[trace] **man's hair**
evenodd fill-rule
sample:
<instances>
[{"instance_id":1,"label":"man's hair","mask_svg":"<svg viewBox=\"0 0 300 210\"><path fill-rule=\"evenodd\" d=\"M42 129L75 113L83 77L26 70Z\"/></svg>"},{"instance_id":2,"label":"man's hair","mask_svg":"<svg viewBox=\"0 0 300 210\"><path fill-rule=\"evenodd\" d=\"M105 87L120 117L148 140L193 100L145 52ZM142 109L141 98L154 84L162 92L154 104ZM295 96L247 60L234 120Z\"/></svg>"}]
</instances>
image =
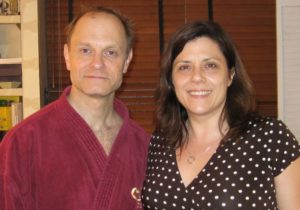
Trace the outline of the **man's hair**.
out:
<instances>
[{"instance_id":1,"label":"man's hair","mask_svg":"<svg viewBox=\"0 0 300 210\"><path fill-rule=\"evenodd\" d=\"M129 19L114 9L107 7L85 7L81 13L72 20L66 28L66 32L67 42L68 46L70 46L71 40L73 33L78 21L84 16L87 14L99 14L103 13L112 15L118 19L122 25L124 29L126 35L127 45L127 52L128 54L131 48L132 50L134 39L133 25L132 23Z\"/></svg>"},{"instance_id":2,"label":"man's hair","mask_svg":"<svg viewBox=\"0 0 300 210\"><path fill-rule=\"evenodd\" d=\"M156 91L156 101L158 105L156 112L156 122L155 133L166 137L166 144L177 148L182 146L187 138L188 132L185 124L188 117L186 109L181 105L176 96L173 85L172 76L173 62L183 49L186 44L191 41L201 37L207 37L214 41L218 46L226 60L227 66L229 74L234 74L231 86L227 89L227 95L225 105L219 120L219 126L220 130L224 121L228 122L230 129L226 136L222 139L229 138L236 138L243 133L246 128L248 119L255 111L255 100L253 86L240 58L239 54L233 42L227 33L223 30L219 24L209 21L206 22L196 21L184 25L172 35L162 57L161 64L161 68L159 86Z\"/></svg>"}]
</instances>

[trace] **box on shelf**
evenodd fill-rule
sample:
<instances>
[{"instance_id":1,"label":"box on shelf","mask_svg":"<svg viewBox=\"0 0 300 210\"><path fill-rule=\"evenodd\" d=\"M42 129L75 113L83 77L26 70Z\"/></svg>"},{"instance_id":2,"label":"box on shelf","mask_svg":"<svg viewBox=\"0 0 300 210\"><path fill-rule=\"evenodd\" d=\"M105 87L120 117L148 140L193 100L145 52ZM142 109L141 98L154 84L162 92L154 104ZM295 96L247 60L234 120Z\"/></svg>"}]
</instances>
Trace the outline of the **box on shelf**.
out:
<instances>
[{"instance_id":1,"label":"box on shelf","mask_svg":"<svg viewBox=\"0 0 300 210\"><path fill-rule=\"evenodd\" d=\"M5 131L10 129L12 125L11 120L11 108L7 101L5 100L0 100L0 129L1 131Z\"/></svg>"},{"instance_id":2,"label":"box on shelf","mask_svg":"<svg viewBox=\"0 0 300 210\"><path fill-rule=\"evenodd\" d=\"M21 65L19 64L2 64L4 65L0 65L0 89L13 88L18 88L22 87L22 74Z\"/></svg>"},{"instance_id":3,"label":"box on shelf","mask_svg":"<svg viewBox=\"0 0 300 210\"><path fill-rule=\"evenodd\" d=\"M20 13L20 3L19 1L21 0L0 0L0 15L15 15Z\"/></svg>"},{"instance_id":4,"label":"box on shelf","mask_svg":"<svg viewBox=\"0 0 300 210\"><path fill-rule=\"evenodd\" d=\"M19 88L21 84L21 82L17 81L7 81L1 82L0 80L0 88L4 89L11 88Z\"/></svg>"},{"instance_id":5,"label":"box on shelf","mask_svg":"<svg viewBox=\"0 0 300 210\"><path fill-rule=\"evenodd\" d=\"M22 106L21 97L17 96L0 96L0 131L6 131L8 130L15 125L20 122L23 118Z\"/></svg>"}]
</instances>

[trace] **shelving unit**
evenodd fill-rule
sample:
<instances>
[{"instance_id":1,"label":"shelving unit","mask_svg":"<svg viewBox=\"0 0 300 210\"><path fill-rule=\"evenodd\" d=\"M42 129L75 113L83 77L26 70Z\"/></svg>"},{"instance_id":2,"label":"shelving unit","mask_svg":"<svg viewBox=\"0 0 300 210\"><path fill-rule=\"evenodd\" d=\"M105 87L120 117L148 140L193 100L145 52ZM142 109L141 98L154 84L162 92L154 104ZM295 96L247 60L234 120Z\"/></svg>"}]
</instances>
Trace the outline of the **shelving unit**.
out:
<instances>
[{"instance_id":1,"label":"shelving unit","mask_svg":"<svg viewBox=\"0 0 300 210\"><path fill-rule=\"evenodd\" d=\"M17 24L15 23L21 23L21 20L20 15L0 15L0 24L5 24L10 23L14 24L13 23Z\"/></svg>"},{"instance_id":2,"label":"shelving unit","mask_svg":"<svg viewBox=\"0 0 300 210\"><path fill-rule=\"evenodd\" d=\"M22 62L22 58L20 57L18 58L0 58L0 65L3 64L21 64Z\"/></svg>"},{"instance_id":3,"label":"shelving unit","mask_svg":"<svg viewBox=\"0 0 300 210\"><path fill-rule=\"evenodd\" d=\"M1 36L0 43L0 81L13 81L18 78L21 83L21 88L8 88L0 89L0 96L17 96L21 97L23 107L22 109L24 118L39 110L41 105L40 100L40 81L39 58L38 16L38 0L22 0L20 7L20 15L0 15L0 32Z\"/></svg>"}]
</instances>

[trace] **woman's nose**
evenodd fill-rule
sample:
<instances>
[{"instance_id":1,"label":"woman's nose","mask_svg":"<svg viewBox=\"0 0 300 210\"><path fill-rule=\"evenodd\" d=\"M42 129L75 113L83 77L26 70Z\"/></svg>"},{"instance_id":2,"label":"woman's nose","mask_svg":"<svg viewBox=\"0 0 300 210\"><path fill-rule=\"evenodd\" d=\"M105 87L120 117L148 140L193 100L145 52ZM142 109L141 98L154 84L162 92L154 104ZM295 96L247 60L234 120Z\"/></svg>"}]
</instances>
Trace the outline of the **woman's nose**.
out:
<instances>
[{"instance_id":1,"label":"woman's nose","mask_svg":"<svg viewBox=\"0 0 300 210\"><path fill-rule=\"evenodd\" d=\"M195 67L193 70L192 76L192 80L196 82L201 82L205 81L205 76L202 68L199 66L200 67Z\"/></svg>"}]
</instances>

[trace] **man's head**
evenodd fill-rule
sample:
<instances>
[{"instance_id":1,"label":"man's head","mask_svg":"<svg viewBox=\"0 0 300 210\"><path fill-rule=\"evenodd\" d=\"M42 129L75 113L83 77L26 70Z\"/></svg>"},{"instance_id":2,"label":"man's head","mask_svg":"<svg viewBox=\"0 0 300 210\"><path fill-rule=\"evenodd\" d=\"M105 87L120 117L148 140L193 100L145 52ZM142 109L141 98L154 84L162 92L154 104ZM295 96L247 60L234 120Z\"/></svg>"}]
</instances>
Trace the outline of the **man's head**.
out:
<instances>
[{"instance_id":1,"label":"man's head","mask_svg":"<svg viewBox=\"0 0 300 210\"><path fill-rule=\"evenodd\" d=\"M108 9L100 8L101 9L91 10L82 14L73 21L70 26L68 32L68 42L64 47L64 54L67 68L70 72L72 85L72 89L71 94L83 95L93 97L104 97L108 96L112 99L116 90L119 88L122 82L123 74L126 73L130 62L132 58L132 30L122 16L112 10Z\"/></svg>"},{"instance_id":2,"label":"man's head","mask_svg":"<svg viewBox=\"0 0 300 210\"><path fill-rule=\"evenodd\" d=\"M128 47L128 52L133 47L134 35L134 34L131 21L127 18L121 15L120 13L113 9L105 7L97 7L95 8L91 8L81 13L73 19L71 23L67 26L66 31L67 40L67 44L70 45L70 44L74 29L75 28L78 21L80 19L85 15L89 13L95 13L95 14L99 13L103 13L110 14L116 17L120 22L124 28L125 34L126 32L126 36Z\"/></svg>"}]
</instances>

